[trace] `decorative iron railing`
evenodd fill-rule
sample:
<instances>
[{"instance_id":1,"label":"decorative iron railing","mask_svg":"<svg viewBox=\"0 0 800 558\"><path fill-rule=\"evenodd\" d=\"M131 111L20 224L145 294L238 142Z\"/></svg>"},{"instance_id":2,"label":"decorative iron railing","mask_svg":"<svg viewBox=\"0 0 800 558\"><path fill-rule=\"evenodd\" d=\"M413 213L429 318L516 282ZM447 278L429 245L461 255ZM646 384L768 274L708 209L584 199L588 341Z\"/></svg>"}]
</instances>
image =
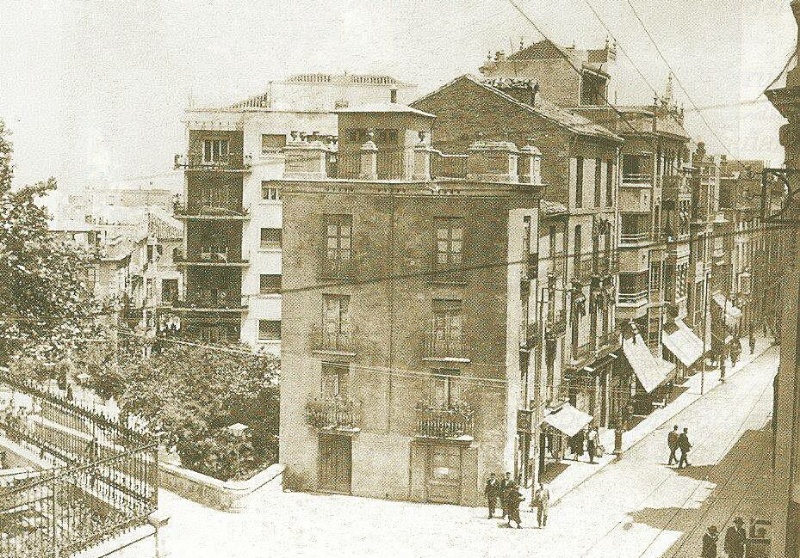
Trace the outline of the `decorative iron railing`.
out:
<instances>
[{"instance_id":1,"label":"decorative iron railing","mask_svg":"<svg viewBox=\"0 0 800 558\"><path fill-rule=\"evenodd\" d=\"M362 407L361 402L348 398L325 398L320 400L315 399L306 403L306 421L309 426L320 429L347 429L351 430L358 429L361 423Z\"/></svg>"},{"instance_id":2,"label":"decorative iron railing","mask_svg":"<svg viewBox=\"0 0 800 558\"><path fill-rule=\"evenodd\" d=\"M453 333L438 331L426 332L424 340L423 353L423 358L430 359L462 359L466 358L466 347L462 335Z\"/></svg>"},{"instance_id":3,"label":"decorative iron railing","mask_svg":"<svg viewBox=\"0 0 800 558\"><path fill-rule=\"evenodd\" d=\"M311 347L313 351L323 351L347 353L355 353L356 349L354 341L356 337L356 331L352 324L343 329L341 324L337 327L323 328L320 324L315 324L311 327L310 336Z\"/></svg>"},{"instance_id":4,"label":"decorative iron railing","mask_svg":"<svg viewBox=\"0 0 800 558\"><path fill-rule=\"evenodd\" d=\"M417 408L417 436L433 438L457 438L463 436L472 436L474 432L474 413L466 404L459 404L443 409L439 409L420 404Z\"/></svg>"}]
</instances>

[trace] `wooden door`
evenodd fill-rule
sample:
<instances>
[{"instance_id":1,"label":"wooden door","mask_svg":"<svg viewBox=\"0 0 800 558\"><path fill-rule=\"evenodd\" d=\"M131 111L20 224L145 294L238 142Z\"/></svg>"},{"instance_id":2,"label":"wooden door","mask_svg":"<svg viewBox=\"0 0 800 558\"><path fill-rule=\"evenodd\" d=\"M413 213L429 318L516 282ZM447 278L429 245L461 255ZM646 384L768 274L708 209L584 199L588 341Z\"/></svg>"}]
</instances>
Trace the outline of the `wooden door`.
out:
<instances>
[{"instance_id":1,"label":"wooden door","mask_svg":"<svg viewBox=\"0 0 800 558\"><path fill-rule=\"evenodd\" d=\"M427 499L432 502L458 504L460 503L461 483L461 449L458 445L430 445L428 458L427 479Z\"/></svg>"},{"instance_id":2,"label":"wooden door","mask_svg":"<svg viewBox=\"0 0 800 558\"><path fill-rule=\"evenodd\" d=\"M350 436L321 436L319 440L319 490L347 493L351 492L351 472L352 468L351 457L352 450Z\"/></svg>"}]
</instances>

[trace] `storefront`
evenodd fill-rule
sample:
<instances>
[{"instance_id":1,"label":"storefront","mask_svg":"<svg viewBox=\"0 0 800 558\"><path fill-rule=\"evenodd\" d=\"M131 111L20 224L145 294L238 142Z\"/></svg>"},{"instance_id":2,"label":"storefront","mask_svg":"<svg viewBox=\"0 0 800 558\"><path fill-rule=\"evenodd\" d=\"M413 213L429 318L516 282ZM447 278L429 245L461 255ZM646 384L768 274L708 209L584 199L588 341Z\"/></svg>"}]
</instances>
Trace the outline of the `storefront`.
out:
<instances>
[{"instance_id":1,"label":"storefront","mask_svg":"<svg viewBox=\"0 0 800 558\"><path fill-rule=\"evenodd\" d=\"M561 462L568 446L568 440L590 424L593 420L592 416L577 409L568 403L564 403L555 407L547 409L543 419L540 424L540 447L544 449L539 454L539 473L538 478L542 478L551 466Z\"/></svg>"}]
</instances>

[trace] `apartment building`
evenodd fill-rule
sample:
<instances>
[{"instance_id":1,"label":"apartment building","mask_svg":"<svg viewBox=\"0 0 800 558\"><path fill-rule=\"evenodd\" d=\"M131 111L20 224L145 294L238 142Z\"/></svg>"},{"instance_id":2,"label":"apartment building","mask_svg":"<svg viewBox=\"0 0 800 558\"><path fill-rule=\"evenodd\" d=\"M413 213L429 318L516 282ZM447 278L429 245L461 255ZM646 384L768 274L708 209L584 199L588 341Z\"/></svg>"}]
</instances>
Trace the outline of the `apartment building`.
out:
<instances>
[{"instance_id":1,"label":"apartment building","mask_svg":"<svg viewBox=\"0 0 800 558\"><path fill-rule=\"evenodd\" d=\"M286 484L296 489L332 491L371 497L476 505L483 501L483 482L490 472L513 471L527 447L518 432L527 354L539 343L537 319L539 211L541 193L540 156L535 146L488 140L470 143L462 153L448 154L435 150L434 114L396 103L338 110L338 165L330 166L329 148L320 142L297 141L286 145L286 178L268 184L282 191L285 247L281 389L281 461L287 465Z\"/></svg>"},{"instance_id":2,"label":"apartment building","mask_svg":"<svg viewBox=\"0 0 800 558\"><path fill-rule=\"evenodd\" d=\"M175 209L175 215L186 223L183 251L180 260L185 284L175 308L182 317L184 334L208 341L239 341L275 352L279 350L281 337L282 239L281 193L265 182L282 176L284 165L283 148L291 141L307 137L335 145L337 130L335 109L358 103L408 99L415 93L415 87L383 75L359 75L303 74L278 82L271 82L266 92L227 107L206 109L192 108L186 112L187 152L175 156L175 167L184 170L184 194Z\"/></svg>"}]
</instances>

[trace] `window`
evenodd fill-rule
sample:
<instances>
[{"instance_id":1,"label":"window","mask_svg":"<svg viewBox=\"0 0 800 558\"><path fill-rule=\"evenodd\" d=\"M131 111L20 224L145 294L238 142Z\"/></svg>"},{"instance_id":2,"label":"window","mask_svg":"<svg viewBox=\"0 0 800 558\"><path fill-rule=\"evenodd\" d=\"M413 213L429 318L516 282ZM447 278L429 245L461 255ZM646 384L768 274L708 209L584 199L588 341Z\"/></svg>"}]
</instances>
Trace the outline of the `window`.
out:
<instances>
[{"instance_id":1,"label":"window","mask_svg":"<svg viewBox=\"0 0 800 558\"><path fill-rule=\"evenodd\" d=\"M433 323L432 342L433 356L459 356L462 351L462 304L460 300L438 300L433 300L433 310L434 318Z\"/></svg>"},{"instance_id":2,"label":"window","mask_svg":"<svg viewBox=\"0 0 800 558\"><path fill-rule=\"evenodd\" d=\"M273 153L280 152L282 148L286 145L286 134L262 134L262 153Z\"/></svg>"},{"instance_id":3,"label":"window","mask_svg":"<svg viewBox=\"0 0 800 558\"><path fill-rule=\"evenodd\" d=\"M203 163L225 163L228 161L229 151L229 140L219 139L217 140L204 140L203 145Z\"/></svg>"},{"instance_id":4,"label":"window","mask_svg":"<svg viewBox=\"0 0 800 558\"><path fill-rule=\"evenodd\" d=\"M431 404L434 408L443 409L449 409L455 406L460 400L460 386L458 380L459 370L455 369L433 369L434 376L431 382Z\"/></svg>"},{"instance_id":5,"label":"window","mask_svg":"<svg viewBox=\"0 0 800 558\"><path fill-rule=\"evenodd\" d=\"M322 397L328 399L347 398L349 389L349 368L347 365L322 362Z\"/></svg>"},{"instance_id":6,"label":"window","mask_svg":"<svg viewBox=\"0 0 800 558\"><path fill-rule=\"evenodd\" d=\"M325 244L325 274L346 275L351 272L352 248L352 215L341 214L337 215L330 214L324 216Z\"/></svg>"},{"instance_id":7,"label":"window","mask_svg":"<svg viewBox=\"0 0 800 558\"><path fill-rule=\"evenodd\" d=\"M463 259L463 236L464 232L463 221L457 218L437 218L435 221L436 235L436 267L445 269L461 266Z\"/></svg>"},{"instance_id":8,"label":"window","mask_svg":"<svg viewBox=\"0 0 800 558\"><path fill-rule=\"evenodd\" d=\"M149 243L147 246L147 261L150 263L156 262L154 261L163 254L163 246L160 244L150 245Z\"/></svg>"},{"instance_id":9,"label":"window","mask_svg":"<svg viewBox=\"0 0 800 558\"><path fill-rule=\"evenodd\" d=\"M361 144L365 143L368 139L368 134L366 129L348 129L345 133L346 140L350 143L356 143Z\"/></svg>"},{"instance_id":10,"label":"window","mask_svg":"<svg viewBox=\"0 0 800 558\"><path fill-rule=\"evenodd\" d=\"M349 305L350 301L350 297L345 295L323 295L323 312L322 321L323 347L329 349L336 349L349 346L350 332Z\"/></svg>"},{"instance_id":11,"label":"window","mask_svg":"<svg viewBox=\"0 0 800 558\"><path fill-rule=\"evenodd\" d=\"M575 207L579 208L583 207L583 166L584 161L583 157L578 157L576 161L576 180L575 203Z\"/></svg>"},{"instance_id":12,"label":"window","mask_svg":"<svg viewBox=\"0 0 800 558\"><path fill-rule=\"evenodd\" d=\"M375 129L375 140L377 144L390 145L394 145L398 143L399 134L397 129Z\"/></svg>"},{"instance_id":13,"label":"window","mask_svg":"<svg viewBox=\"0 0 800 558\"><path fill-rule=\"evenodd\" d=\"M607 160L606 165L606 196L605 203L606 207L613 207L614 198L614 164L612 160Z\"/></svg>"},{"instance_id":14,"label":"window","mask_svg":"<svg viewBox=\"0 0 800 558\"><path fill-rule=\"evenodd\" d=\"M231 188L227 185L221 185L215 184L213 185L203 185L201 191L201 198L203 206L226 208L233 209L234 201L234 196L231 195Z\"/></svg>"},{"instance_id":15,"label":"window","mask_svg":"<svg viewBox=\"0 0 800 558\"><path fill-rule=\"evenodd\" d=\"M259 293L263 295L266 294L279 294L281 291L281 275L277 274L260 274L260 289Z\"/></svg>"},{"instance_id":16,"label":"window","mask_svg":"<svg viewBox=\"0 0 800 558\"><path fill-rule=\"evenodd\" d=\"M602 192L602 161L599 157L595 160L594 193L594 203L595 207L600 207L602 202L601 198Z\"/></svg>"},{"instance_id":17,"label":"window","mask_svg":"<svg viewBox=\"0 0 800 558\"><path fill-rule=\"evenodd\" d=\"M267 200L280 200L280 194L278 188L274 186L270 186L268 181L262 181L261 190L262 199Z\"/></svg>"},{"instance_id":18,"label":"window","mask_svg":"<svg viewBox=\"0 0 800 558\"><path fill-rule=\"evenodd\" d=\"M262 249L280 248L282 243L282 230L278 228L261 228L260 247Z\"/></svg>"},{"instance_id":19,"label":"window","mask_svg":"<svg viewBox=\"0 0 800 558\"><path fill-rule=\"evenodd\" d=\"M161 299L162 303L173 304L177 300L178 294L178 279L162 279L161 284Z\"/></svg>"},{"instance_id":20,"label":"window","mask_svg":"<svg viewBox=\"0 0 800 558\"><path fill-rule=\"evenodd\" d=\"M281 322L278 320L258 320L259 330L258 339L261 341L280 341L281 337Z\"/></svg>"}]
</instances>

